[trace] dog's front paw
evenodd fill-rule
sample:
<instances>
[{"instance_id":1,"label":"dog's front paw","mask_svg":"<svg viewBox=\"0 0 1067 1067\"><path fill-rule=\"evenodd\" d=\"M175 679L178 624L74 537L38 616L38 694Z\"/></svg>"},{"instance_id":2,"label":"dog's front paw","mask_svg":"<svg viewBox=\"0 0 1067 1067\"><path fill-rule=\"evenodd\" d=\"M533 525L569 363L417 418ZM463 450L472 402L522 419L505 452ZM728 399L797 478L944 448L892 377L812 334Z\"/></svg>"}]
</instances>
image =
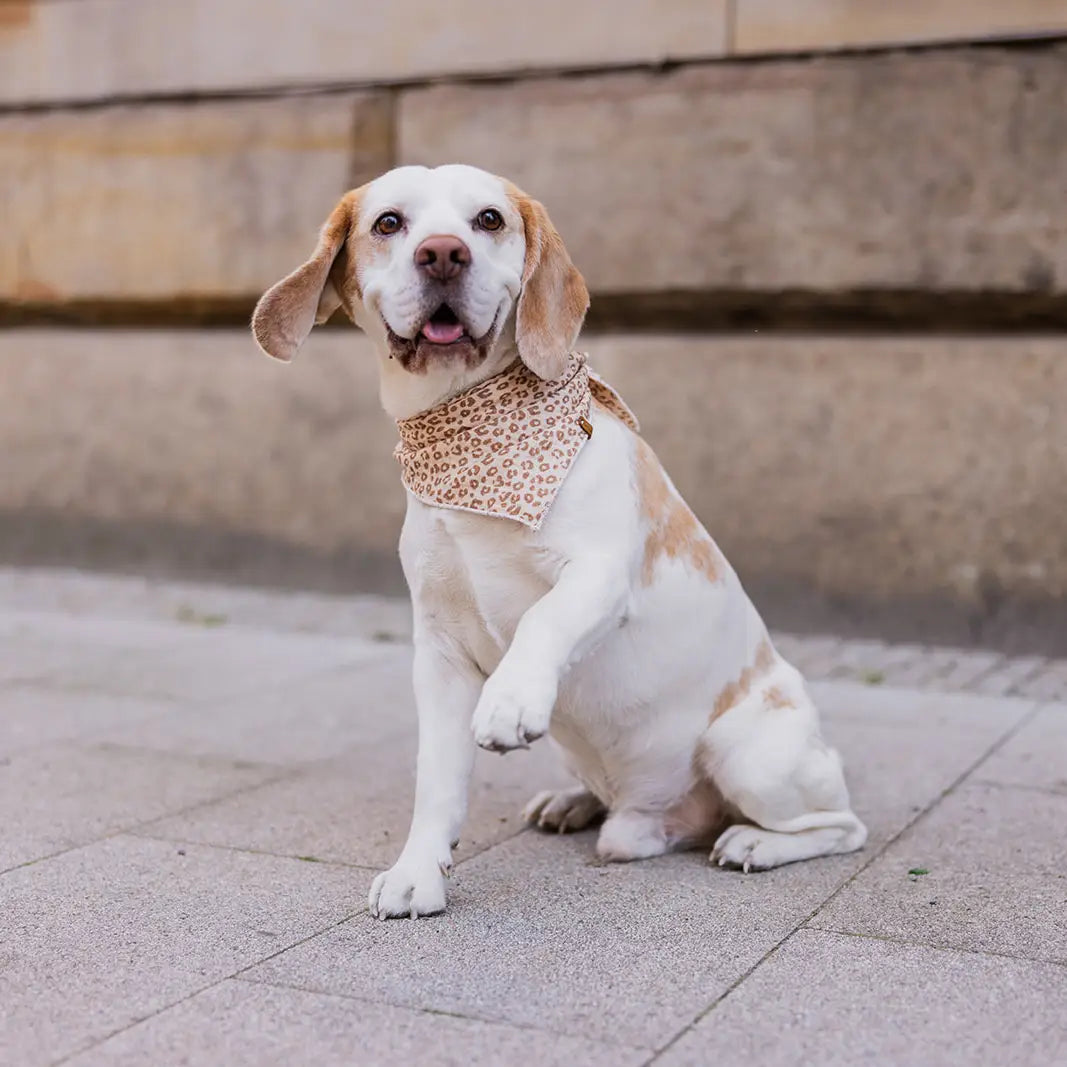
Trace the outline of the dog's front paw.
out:
<instances>
[{"instance_id":1,"label":"dog's front paw","mask_svg":"<svg viewBox=\"0 0 1067 1067\"><path fill-rule=\"evenodd\" d=\"M392 868L377 875L372 884L368 900L370 915L383 920L392 917L418 917L442 913L446 907L445 876L451 872L451 860L446 864L432 860L428 862L411 860L402 856Z\"/></svg>"},{"instance_id":2,"label":"dog's front paw","mask_svg":"<svg viewBox=\"0 0 1067 1067\"><path fill-rule=\"evenodd\" d=\"M486 681L472 719L472 730L476 743L481 747L490 751L503 752L517 748L524 748L547 732L556 698L556 686L536 678L526 679L501 676L499 670Z\"/></svg>"}]
</instances>

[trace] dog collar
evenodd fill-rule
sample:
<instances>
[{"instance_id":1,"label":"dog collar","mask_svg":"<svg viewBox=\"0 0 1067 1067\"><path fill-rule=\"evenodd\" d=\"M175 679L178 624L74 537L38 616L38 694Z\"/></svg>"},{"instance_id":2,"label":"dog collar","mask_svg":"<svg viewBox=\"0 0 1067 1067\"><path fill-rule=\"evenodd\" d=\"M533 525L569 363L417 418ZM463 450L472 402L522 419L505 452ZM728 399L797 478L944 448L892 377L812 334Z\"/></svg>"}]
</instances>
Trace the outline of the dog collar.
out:
<instances>
[{"instance_id":1,"label":"dog collar","mask_svg":"<svg viewBox=\"0 0 1067 1067\"><path fill-rule=\"evenodd\" d=\"M585 354L573 353L561 377L547 382L519 362L470 390L416 416L396 421L401 440L394 453L401 466L403 484L415 497L429 505L515 520L534 530L539 529L577 455L594 431L588 417L593 400L636 432L639 428L635 416L612 388L587 368Z\"/></svg>"}]
</instances>

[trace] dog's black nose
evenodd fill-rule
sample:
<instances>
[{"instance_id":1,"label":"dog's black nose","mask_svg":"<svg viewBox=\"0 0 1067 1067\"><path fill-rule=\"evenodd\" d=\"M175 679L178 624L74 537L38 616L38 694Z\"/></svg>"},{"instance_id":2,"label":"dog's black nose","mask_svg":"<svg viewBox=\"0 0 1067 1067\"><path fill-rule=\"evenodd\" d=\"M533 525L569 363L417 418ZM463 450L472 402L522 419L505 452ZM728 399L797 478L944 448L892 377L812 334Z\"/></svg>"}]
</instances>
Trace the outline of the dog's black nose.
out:
<instances>
[{"instance_id":1,"label":"dog's black nose","mask_svg":"<svg viewBox=\"0 0 1067 1067\"><path fill-rule=\"evenodd\" d=\"M435 235L427 238L419 244L414 255L415 262L418 268L437 280L446 281L455 277L472 261L469 247L457 237L448 235Z\"/></svg>"}]
</instances>

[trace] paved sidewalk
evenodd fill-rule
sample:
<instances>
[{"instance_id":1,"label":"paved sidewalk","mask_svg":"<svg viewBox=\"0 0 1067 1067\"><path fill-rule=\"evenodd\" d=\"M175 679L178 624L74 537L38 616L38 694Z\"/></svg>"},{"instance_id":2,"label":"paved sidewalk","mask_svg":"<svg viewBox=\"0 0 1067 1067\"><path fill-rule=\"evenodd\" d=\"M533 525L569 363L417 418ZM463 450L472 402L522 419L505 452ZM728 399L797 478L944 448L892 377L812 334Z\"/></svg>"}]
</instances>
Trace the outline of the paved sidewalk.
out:
<instances>
[{"instance_id":1,"label":"paved sidewalk","mask_svg":"<svg viewBox=\"0 0 1067 1067\"><path fill-rule=\"evenodd\" d=\"M865 851L747 876L710 867L693 853L624 866L597 866L590 832L565 838L520 831L516 813L530 792L560 778L547 744L502 758L483 753L446 916L417 921L374 922L363 907L371 876L397 856L410 814L414 744L407 609L402 602L264 593L55 572L0 571L0 1063L101 1065L444 1064L856 1064L1061 1064L1067 1052L1067 663L780 634L779 647L811 676L830 740L844 752L857 811L872 830Z\"/></svg>"}]
</instances>

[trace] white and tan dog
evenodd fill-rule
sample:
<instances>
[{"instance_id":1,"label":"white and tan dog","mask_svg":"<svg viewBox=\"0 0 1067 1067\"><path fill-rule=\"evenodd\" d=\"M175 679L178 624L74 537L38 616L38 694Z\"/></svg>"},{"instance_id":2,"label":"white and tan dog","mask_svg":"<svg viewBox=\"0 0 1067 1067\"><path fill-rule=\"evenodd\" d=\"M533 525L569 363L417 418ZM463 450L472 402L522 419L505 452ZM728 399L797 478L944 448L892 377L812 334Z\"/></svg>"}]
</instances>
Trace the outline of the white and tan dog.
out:
<instances>
[{"instance_id":1,"label":"white and tan dog","mask_svg":"<svg viewBox=\"0 0 1067 1067\"><path fill-rule=\"evenodd\" d=\"M399 552L414 603L414 683L419 725L416 796L410 834L397 862L372 883L369 910L378 917L431 915L445 908L445 881L465 815L475 745L503 752L550 733L580 785L532 798L524 817L545 830L578 830L605 816L597 843L599 857L620 862L713 843L711 860L748 871L862 847L867 830L852 812L838 754L825 744L801 675L778 655L736 575L672 485L650 449L625 421L595 401L589 410L589 436L540 526L425 503L410 492ZM326 223L312 258L264 294L252 319L255 338L268 355L290 360L314 326L340 307L377 343L383 407L397 420L408 420L513 369L551 383L566 368L588 304L587 289L541 205L496 176L467 166L401 167L344 196Z\"/></svg>"}]
</instances>

